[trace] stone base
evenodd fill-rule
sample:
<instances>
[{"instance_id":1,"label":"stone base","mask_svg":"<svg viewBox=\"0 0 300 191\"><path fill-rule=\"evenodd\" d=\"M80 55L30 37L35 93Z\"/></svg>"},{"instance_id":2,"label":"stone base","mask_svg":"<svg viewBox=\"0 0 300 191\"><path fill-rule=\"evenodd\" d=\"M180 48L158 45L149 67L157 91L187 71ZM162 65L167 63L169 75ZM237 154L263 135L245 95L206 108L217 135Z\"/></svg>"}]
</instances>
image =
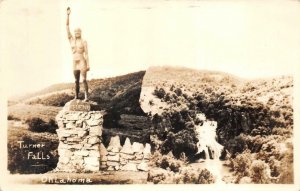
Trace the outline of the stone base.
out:
<instances>
[{"instance_id":1,"label":"stone base","mask_svg":"<svg viewBox=\"0 0 300 191\"><path fill-rule=\"evenodd\" d=\"M56 117L56 120L59 128L56 130L58 135L59 141L58 151L59 157L59 161L55 170L55 171L66 172L98 172L100 169L100 147L102 142L101 139L102 134L103 114L105 112L99 111L91 111L91 104L80 100L72 100L65 105L64 109L60 111Z\"/></svg>"}]
</instances>

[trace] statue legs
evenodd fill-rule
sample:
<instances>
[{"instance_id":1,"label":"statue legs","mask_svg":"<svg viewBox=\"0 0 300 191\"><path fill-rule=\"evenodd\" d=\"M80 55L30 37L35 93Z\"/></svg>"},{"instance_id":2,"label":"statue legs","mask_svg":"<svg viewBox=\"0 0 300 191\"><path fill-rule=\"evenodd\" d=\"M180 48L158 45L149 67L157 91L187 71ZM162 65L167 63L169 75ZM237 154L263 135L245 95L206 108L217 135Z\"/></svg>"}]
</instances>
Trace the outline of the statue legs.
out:
<instances>
[{"instance_id":1,"label":"statue legs","mask_svg":"<svg viewBox=\"0 0 300 191\"><path fill-rule=\"evenodd\" d=\"M84 101L88 101L88 95L89 97L88 90L88 84L86 78L87 73L86 71L74 70L75 84L75 98L73 99L79 99L80 83L80 75L82 76L83 80L84 89L85 93L84 95L85 95Z\"/></svg>"},{"instance_id":2,"label":"statue legs","mask_svg":"<svg viewBox=\"0 0 300 191\"><path fill-rule=\"evenodd\" d=\"M85 92L85 97L84 101L88 101L88 95L89 97L88 92L88 85L86 80L83 81Z\"/></svg>"},{"instance_id":3,"label":"statue legs","mask_svg":"<svg viewBox=\"0 0 300 191\"><path fill-rule=\"evenodd\" d=\"M84 101L88 101L88 95L89 97L88 92L88 84L86 79L87 73L87 71L82 71L81 75L82 74L84 88L85 92L85 96Z\"/></svg>"},{"instance_id":4,"label":"statue legs","mask_svg":"<svg viewBox=\"0 0 300 191\"><path fill-rule=\"evenodd\" d=\"M79 85L80 81L80 70L74 70L75 84L75 98L73 99L78 99L79 98L80 84Z\"/></svg>"}]
</instances>

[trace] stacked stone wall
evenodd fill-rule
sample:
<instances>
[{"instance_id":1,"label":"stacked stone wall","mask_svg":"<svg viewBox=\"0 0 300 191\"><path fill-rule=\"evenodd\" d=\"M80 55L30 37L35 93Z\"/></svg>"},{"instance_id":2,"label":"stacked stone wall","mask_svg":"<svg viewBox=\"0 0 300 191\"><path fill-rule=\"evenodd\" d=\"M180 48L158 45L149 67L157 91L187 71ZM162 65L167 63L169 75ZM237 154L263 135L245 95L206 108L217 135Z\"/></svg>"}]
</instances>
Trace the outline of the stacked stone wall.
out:
<instances>
[{"instance_id":1,"label":"stacked stone wall","mask_svg":"<svg viewBox=\"0 0 300 191\"><path fill-rule=\"evenodd\" d=\"M134 142L132 145L128 137L122 147L121 145L119 136L112 137L107 148L103 145L102 140L103 119L104 111L90 111L92 106L87 103L76 100L73 100L66 104L64 108L60 111L56 117L56 121L58 126L57 132L59 140L58 152L59 156L59 160L55 171L68 172L98 172L101 170L108 170L113 171L117 170L130 171L148 171L148 167L151 151L150 144L143 145L142 143Z\"/></svg>"},{"instance_id":2,"label":"stacked stone wall","mask_svg":"<svg viewBox=\"0 0 300 191\"><path fill-rule=\"evenodd\" d=\"M59 140L58 152L59 156L59 160L57 166L56 171L71 172L95 172L99 171L100 167L100 150L102 130L103 118L103 113L100 111L70 111L62 110L56 117L56 119L58 126L57 132Z\"/></svg>"},{"instance_id":3,"label":"stacked stone wall","mask_svg":"<svg viewBox=\"0 0 300 191\"><path fill-rule=\"evenodd\" d=\"M151 153L151 147L148 143L144 146L142 143L134 142L132 145L129 138L126 138L125 142L123 146L121 146L119 136L116 136L111 138L110 142L106 150L105 151L101 151L103 154L106 153L106 156L103 156L105 159L107 170L111 171L115 170L130 171L148 171L148 165ZM105 146L101 148L105 149Z\"/></svg>"}]
</instances>

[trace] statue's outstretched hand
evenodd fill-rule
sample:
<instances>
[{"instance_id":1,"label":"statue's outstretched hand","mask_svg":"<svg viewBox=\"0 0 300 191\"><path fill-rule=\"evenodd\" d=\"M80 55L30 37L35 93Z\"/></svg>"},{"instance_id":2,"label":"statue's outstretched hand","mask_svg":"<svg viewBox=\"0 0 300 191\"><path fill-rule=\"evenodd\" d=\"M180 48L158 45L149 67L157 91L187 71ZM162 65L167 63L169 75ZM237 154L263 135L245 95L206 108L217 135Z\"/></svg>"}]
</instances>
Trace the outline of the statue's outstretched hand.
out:
<instances>
[{"instance_id":1,"label":"statue's outstretched hand","mask_svg":"<svg viewBox=\"0 0 300 191\"><path fill-rule=\"evenodd\" d=\"M68 7L67 10L67 15L70 15L71 11L70 7Z\"/></svg>"}]
</instances>

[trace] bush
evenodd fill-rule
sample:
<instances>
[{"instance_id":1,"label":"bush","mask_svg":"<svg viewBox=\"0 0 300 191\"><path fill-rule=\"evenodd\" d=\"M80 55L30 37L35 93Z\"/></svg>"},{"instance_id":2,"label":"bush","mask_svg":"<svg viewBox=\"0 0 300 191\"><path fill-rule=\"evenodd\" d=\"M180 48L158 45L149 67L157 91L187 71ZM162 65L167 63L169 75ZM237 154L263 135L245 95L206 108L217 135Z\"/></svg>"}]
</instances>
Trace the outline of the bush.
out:
<instances>
[{"instance_id":1,"label":"bush","mask_svg":"<svg viewBox=\"0 0 300 191\"><path fill-rule=\"evenodd\" d=\"M155 184L164 184L168 183L170 184L175 182L174 179L174 172L159 168L153 168L148 172L148 176L147 181L153 182Z\"/></svg>"},{"instance_id":2,"label":"bush","mask_svg":"<svg viewBox=\"0 0 300 191\"><path fill-rule=\"evenodd\" d=\"M209 170L205 169L199 169L183 168L185 169L181 170L176 179L176 183L193 184L208 184L215 183L215 178L211 172Z\"/></svg>"},{"instance_id":3,"label":"bush","mask_svg":"<svg viewBox=\"0 0 300 191\"><path fill-rule=\"evenodd\" d=\"M185 169L180 172L179 177L177 181L177 183L192 184L196 184L198 182L199 176L199 172L197 170L189 169Z\"/></svg>"},{"instance_id":4,"label":"bush","mask_svg":"<svg viewBox=\"0 0 300 191\"><path fill-rule=\"evenodd\" d=\"M7 116L7 120L13 120L20 121L20 119L19 118L14 116L10 114Z\"/></svg>"},{"instance_id":5,"label":"bush","mask_svg":"<svg viewBox=\"0 0 300 191\"><path fill-rule=\"evenodd\" d=\"M208 184L215 183L215 178L212 174L211 172L206 169L204 169L200 172L199 176L198 181L197 183L202 184Z\"/></svg>"},{"instance_id":6,"label":"bush","mask_svg":"<svg viewBox=\"0 0 300 191\"><path fill-rule=\"evenodd\" d=\"M27 123L29 127L28 129L33 132L45 132L56 133L57 126L54 120L52 119L51 118L49 122L46 122L40 118L36 117L28 119L25 122Z\"/></svg>"},{"instance_id":7,"label":"bush","mask_svg":"<svg viewBox=\"0 0 300 191\"><path fill-rule=\"evenodd\" d=\"M162 88L158 88L160 89L156 88L153 93L154 95L161 99L164 98L164 97L166 94L165 90Z\"/></svg>"},{"instance_id":8,"label":"bush","mask_svg":"<svg viewBox=\"0 0 300 191\"><path fill-rule=\"evenodd\" d=\"M194 126L193 120L194 116L193 111L188 111L183 109L182 111L178 112L163 113L162 116L154 115L152 120L153 126L151 132L151 137L157 137L156 143L161 144L155 146L160 149L163 154L168 154L171 150L176 158L179 158L181 153L185 153L186 157L189 157L195 154L197 151L196 143L198 142Z\"/></svg>"},{"instance_id":9,"label":"bush","mask_svg":"<svg viewBox=\"0 0 300 191\"><path fill-rule=\"evenodd\" d=\"M174 92L175 92L177 96L181 96L182 94L182 90L179 88L175 89Z\"/></svg>"},{"instance_id":10,"label":"bush","mask_svg":"<svg viewBox=\"0 0 300 191\"><path fill-rule=\"evenodd\" d=\"M230 159L230 165L229 165L235 173L236 176L237 174L237 178L236 182L240 182L239 181L242 177L249 176L249 169L251 165L252 158L251 154L249 150L246 150L246 151L236 156L236 158L232 159Z\"/></svg>"},{"instance_id":11,"label":"bush","mask_svg":"<svg viewBox=\"0 0 300 191\"><path fill-rule=\"evenodd\" d=\"M175 172L179 172L180 168L184 165L184 162L176 159L173 157L169 155L162 155L158 152L155 152L151 158L152 163L155 163L151 166L154 166L168 170Z\"/></svg>"},{"instance_id":12,"label":"bush","mask_svg":"<svg viewBox=\"0 0 300 191\"><path fill-rule=\"evenodd\" d=\"M183 152L188 156L194 156L197 151L197 145L196 147L197 139L194 130L192 130L184 129L184 130L177 132L179 133L174 133L170 132L167 136L166 140L163 142L162 147L162 152L165 153L172 151L175 157L179 158L181 153L183 153Z\"/></svg>"},{"instance_id":13,"label":"bush","mask_svg":"<svg viewBox=\"0 0 300 191\"><path fill-rule=\"evenodd\" d=\"M250 176L253 182L255 183L266 184L271 182L270 175L270 169L268 164L267 164L263 161L259 160L255 160L251 165L250 170Z\"/></svg>"},{"instance_id":14,"label":"bush","mask_svg":"<svg viewBox=\"0 0 300 191\"><path fill-rule=\"evenodd\" d=\"M288 142L287 145L288 150L287 151L284 155L283 160L282 158L281 164L279 168L280 173L281 172L279 180L279 183L284 184L290 184L294 183L294 173L293 156L293 147L292 142Z\"/></svg>"}]
</instances>

